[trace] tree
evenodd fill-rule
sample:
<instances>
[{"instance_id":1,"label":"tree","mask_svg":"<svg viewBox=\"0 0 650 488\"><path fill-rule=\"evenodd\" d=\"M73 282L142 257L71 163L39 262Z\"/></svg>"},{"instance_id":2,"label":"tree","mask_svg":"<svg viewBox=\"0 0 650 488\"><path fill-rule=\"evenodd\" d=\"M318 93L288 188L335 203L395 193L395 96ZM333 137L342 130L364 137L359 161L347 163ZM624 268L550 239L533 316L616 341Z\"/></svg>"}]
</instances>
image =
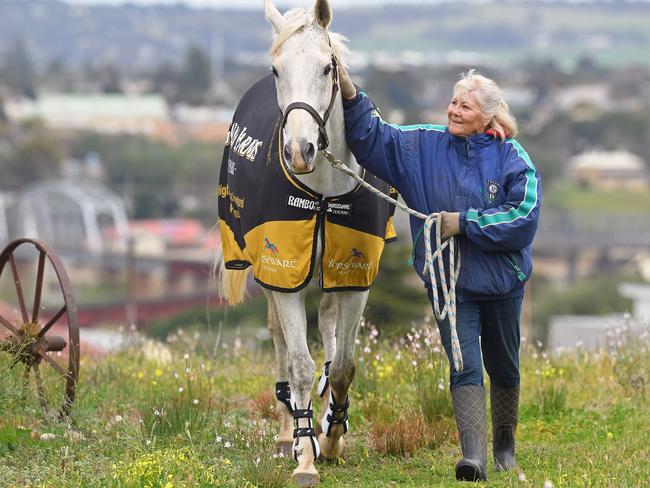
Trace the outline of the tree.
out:
<instances>
[{"instance_id":1,"label":"tree","mask_svg":"<svg viewBox=\"0 0 650 488\"><path fill-rule=\"evenodd\" d=\"M180 84L179 99L191 104L198 105L207 102L211 96L212 76L211 62L209 56L200 48L196 46L191 46L187 52L184 60L180 78Z\"/></svg>"},{"instance_id":2,"label":"tree","mask_svg":"<svg viewBox=\"0 0 650 488\"><path fill-rule=\"evenodd\" d=\"M34 66L24 39L18 38L10 47L5 54L4 67L6 83L10 90L17 94L32 98L36 98L36 76Z\"/></svg>"}]
</instances>

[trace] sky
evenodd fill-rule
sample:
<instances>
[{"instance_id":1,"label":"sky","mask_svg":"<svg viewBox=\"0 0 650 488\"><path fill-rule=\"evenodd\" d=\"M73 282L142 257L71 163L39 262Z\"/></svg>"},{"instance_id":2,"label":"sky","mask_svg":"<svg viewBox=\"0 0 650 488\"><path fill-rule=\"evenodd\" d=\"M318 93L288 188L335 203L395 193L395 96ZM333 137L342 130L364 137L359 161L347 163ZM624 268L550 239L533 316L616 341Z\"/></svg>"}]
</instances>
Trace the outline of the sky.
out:
<instances>
[{"instance_id":1,"label":"sky","mask_svg":"<svg viewBox=\"0 0 650 488\"><path fill-rule=\"evenodd\" d=\"M127 3L142 5L166 5L183 3L190 6L219 8L228 7L232 8L263 9L263 0L64 0L69 3L92 5L94 4L115 5ZM329 0L332 8L357 6L407 3L404 0ZM295 7L304 7L312 4L314 0L274 0L274 4L280 8ZM445 0L407 0L411 4L430 4L439 3Z\"/></svg>"}]
</instances>

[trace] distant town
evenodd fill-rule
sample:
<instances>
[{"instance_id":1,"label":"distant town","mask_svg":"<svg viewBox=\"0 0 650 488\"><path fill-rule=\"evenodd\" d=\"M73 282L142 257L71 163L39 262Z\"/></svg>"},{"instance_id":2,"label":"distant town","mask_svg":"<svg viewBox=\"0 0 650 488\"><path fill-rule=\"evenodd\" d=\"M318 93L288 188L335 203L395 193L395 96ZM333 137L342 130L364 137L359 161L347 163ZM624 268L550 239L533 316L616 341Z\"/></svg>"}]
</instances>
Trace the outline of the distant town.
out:
<instances>
[{"instance_id":1,"label":"distant town","mask_svg":"<svg viewBox=\"0 0 650 488\"><path fill-rule=\"evenodd\" d=\"M144 300L170 301L171 294L193 296L187 306L198 306L209 285L210 267L219 251L219 237L210 230L216 222L216 188L222 149L237 101L253 82L268 73L270 32L261 10L198 10L185 7L83 6L57 2L7 1L0 5L0 247L21 235L45 239L66 255L85 291L79 297L88 304L113 303L123 311L129 285L142 303L140 321L156 320L154 311L146 318ZM544 211L536 246L536 278L530 286L526 323L541 338L563 344L551 331L575 322L574 316L611 314L646 307L645 283L650 282L650 119L649 4L500 3L506 14L493 15L494 3L453 4L431 6L358 8L335 11L334 29L350 37L348 64L354 79L379 105L385 119L398 124L446 122L445 108L458 74L474 67L497 80L520 123L520 140L544 178ZM607 275L608 294L599 301L593 284ZM88 323L126 320L100 311ZM589 20L578 26L564 22L566 16L584 15ZM408 233L406 220L400 216L400 232ZM130 286L125 278L128 265L132 273Z\"/></svg>"}]
</instances>

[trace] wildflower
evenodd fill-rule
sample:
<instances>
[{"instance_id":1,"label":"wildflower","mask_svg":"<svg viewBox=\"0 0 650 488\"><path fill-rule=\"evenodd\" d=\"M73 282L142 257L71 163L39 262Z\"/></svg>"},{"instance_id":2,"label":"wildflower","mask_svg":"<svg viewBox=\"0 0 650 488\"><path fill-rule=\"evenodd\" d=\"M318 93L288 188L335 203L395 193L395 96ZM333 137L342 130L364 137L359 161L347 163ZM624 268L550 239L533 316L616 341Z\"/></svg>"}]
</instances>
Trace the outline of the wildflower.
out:
<instances>
[{"instance_id":1,"label":"wildflower","mask_svg":"<svg viewBox=\"0 0 650 488\"><path fill-rule=\"evenodd\" d=\"M156 409L154 409L154 415L157 416L161 416L161 412Z\"/></svg>"},{"instance_id":2,"label":"wildflower","mask_svg":"<svg viewBox=\"0 0 650 488\"><path fill-rule=\"evenodd\" d=\"M607 434L607 438L610 439L614 438L613 437L613 433L612 432L608 432Z\"/></svg>"},{"instance_id":3,"label":"wildflower","mask_svg":"<svg viewBox=\"0 0 650 488\"><path fill-rule=\"evenodd\" d=\"M56 435L52 433L45 433L40 435L39 439L43 441L50 441L55 439L56 437Z\"/></svg>"},{"instance_id":4,"label":"wildflower","mask_svg":"<svg viewBox=\"0 0 650 488\"><path fill-rule=\"evenodd\" d=\"M189 374L190 373L190 369L188 366L185 370L186 374Z\"/></svg>"},{"instance_id":5,"label":"wildflower","mask_svg":"<svg viewBox=\"0 0 650 488\"><path fill-rule=\"evenodd\" d=\"M189 353L185 353L183 356L183 357L185 360L189 360Z\"/></svg>"},{"instance_id":6,"label":"wildflower","mask_svg":"<svg viewBox=\"0 0 650 488\"><path fill-rule=\"evenodd\" d=\"M181 393L185 390L184 389L183 387L178 387L178 392Z\"/></svg>"},{"instance_id":7,"label":"wildflower","mask_svg":"<svg viewBox=\"0 0 650 488\"><path fill-rule=\"evenodd\" d=\"M175 379L178 379L179 377L178 373L176 372L175 371L173 375Z\"/></svg>"},{"instance_id":8,"label":"wildflower","mask_svg":"<svg viewBox=\"0 0 650 488\"><path fill-rule=\"evenodd\" d=\"M543 487L544 488L554 488L553 482L549 480L545 480Z\"/></svg>"},{"instance_id":9,"label":"wildflower","mask_svg":"<svg viewBox=\"0 0 650 488\"><path fill-rule=\"evenodd\" d=\"M258 456L254 461L254 465L257 467L261 461L261 458Z\"/></svg>"},{"instance_id":10,"label":"wildflower","mask_svg":"<svg viewBox=\"0 0 650 488\"><path fill-rule=\"evenodd\" d=\"M216 435L216 441L217 443L221 443L222 439L223 438L219 435Z\"/></svg>"},{"instance_id":11,"label":"wildflower","mask_svg":"<svg viewBox=\"0 0 650 488\"><path fill-rule=\"evenodd\" d=\"M142 379L144 376L144 372L140 371L138 371L137 376L138 379Z\"/></svg>"},{"instance_id":12,"label":"wildflower","mask_svg":"<svg viewBox=\"0 0 650 488\"><path fill-rule=\"evenodd\" d=\"M115 415L112 420L112 423L116 424L117 423L122 422L123 418L123 417L119 415Z\"/></svg>"},{"instance_id":13,"label":"wildflower","mask_svg":"<svg viewBox=\"0 0 650 488\"><path fill-rule=\"evenodd\" d=\"M228 441L227 440L224 444L224 448L228 449L228 448L232 447L232 444Z\"/></svg>"},{"instance_id":14,"label":"wildflower","mask_svg":"<svg viewBox=\"0 0 650 488\"><path fill-rule=\"evenodd\" d=\"M193 402L194 405L198 405L199 401L198 399L194 399Z\"/></svg>"},{"instance_id":15,"label":"wildflower","mask_svg":"<svg viewBox=\"0 0 650 488\"><path fill-rule=\"evenodd\" d=\"M524 472L520 472L518 475L518 479L521 483L522 482L526 481L526 476Z\"/></svg>"},{"instance_id":16,"label":"wildflower","mask_svg":"<svg viewBox=\"0 0 650 488\"><path fill-rule=\"evenodd\" d=\"M157 368L154 373L156 377L158 377L162 376L163 373L161 369L159 368Z\"/></svg>"}]
</instances>

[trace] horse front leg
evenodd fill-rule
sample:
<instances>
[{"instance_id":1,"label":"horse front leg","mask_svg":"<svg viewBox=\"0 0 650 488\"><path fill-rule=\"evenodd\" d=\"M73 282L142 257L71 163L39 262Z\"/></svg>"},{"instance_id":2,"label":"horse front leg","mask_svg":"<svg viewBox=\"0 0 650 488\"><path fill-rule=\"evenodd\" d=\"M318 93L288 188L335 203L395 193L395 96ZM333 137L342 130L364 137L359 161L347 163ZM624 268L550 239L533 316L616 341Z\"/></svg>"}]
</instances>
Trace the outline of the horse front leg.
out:
<instances>
[{"instance_id":1,"label":"horse front leg","mask_svg":"<svg viewBox=\"0 0 650 488\"><path fill-rule=\"evenodd\" d=\"M275 386L276 404L276 410L279 415L280 425L280 429L276 438L276 448L284 455L291 455L293 443L293 408L291 402L291 392L289 384L288 352L275 304L269 292L265 291L268 307L267 313L268 317L268 326L272 336L274 347L276 362L276 382Z\"/></svg>"},{"instance_id":2,"label":"horse front leg","mask_svg":"<svg viewBox=\"0 0 650 488\"><path fill-rule=\"evenodd\" d=\"M314 461L319 457L320 450L316 435L310 396L314 378L315 366L307 345L307 324L304 306L304 291L297 293L288 293L270 292L273 299L288 351L289 384L291 390L294 426L293 436L294 440L293 449L294 458L298 464L292 475L293 481L302 487L314 486L320 481L320 477L314 465Z\"/></svg>"},{"instance_id":3,"label":"horse front leg","mask_svg":"<svg viewBox=\"0 0 650 488\"><path fill-rule=\"evenodd\" d=\"M321 434L321 424L328 407L330 390L329 385L329 368L334 358L336 351L336 322L338 310L336 297L336 293L323 293L320 303L318 318L318 325L323 343L324 353L324 368L318 384L318 393L322 400L322 404L316 427L317 433Z\"/></svg>"},{"instance_id":4,"label":"horse front leg","mask_svg":"<svg viewBox=\"0 0 650 488\"><path fill-rule=\"evenodd\" d=\"M336 353L329 369L330 392L326 412L322 418L321 425L322 433L318 436L322 457L329 459L335 459L341 457L344 447L344 435L348 430L348 410L349 404L348 391L354 377L355 372L354 353L356 337L360 320L368 298L368 291L361 292L337 292L337 300Z\"/></svg>"}]
</instances>

